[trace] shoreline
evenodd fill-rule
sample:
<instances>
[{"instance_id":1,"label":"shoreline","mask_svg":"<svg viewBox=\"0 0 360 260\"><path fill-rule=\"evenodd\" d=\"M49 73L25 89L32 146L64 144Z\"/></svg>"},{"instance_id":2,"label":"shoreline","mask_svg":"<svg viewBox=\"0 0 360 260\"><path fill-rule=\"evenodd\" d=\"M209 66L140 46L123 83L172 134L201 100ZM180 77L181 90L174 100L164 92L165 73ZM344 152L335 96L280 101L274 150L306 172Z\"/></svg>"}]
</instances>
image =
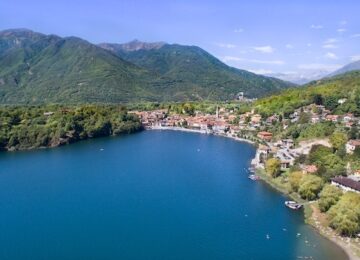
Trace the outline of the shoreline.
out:
<instances>
[{"instance_id":1,"label":"shoreline","mask_svg":"<svg viewBox=\"0 0 360 260\"><path fill-rule=\"evenodd\" d=\"M305 224L309 225L320 235L326 239L330 241L340 248L347 256L349 260L360 260L360 258L354 250L354 249L350 248L350 245L345 243L343 240L344 238L340 236L334 231L329 227L322 226L318 221L314 208L314 203L310 203L304 206L303 215L304 213L304 220ZM256 174L260 176L261 180L267 185L268 185L276 191L295 201L299 203L303 203L306 202L299 197L293 194L286 191L283 187L279 187L275 182L271 181L271 179L264 177L265 172L260 172L264 169L257 169ZM331 229L330 234L326 233L323 229Z\"/></svg>"},{"instance_id":2,"label":"shoreline","mask_svg":"<svg viewBox=\"0 0 360 260\"><path fill-rule=\"evenodd\" d=\"M255 145L256 144L255 142L248 139L242 138L226 135L211 133L204 130L199 130L191 129L180 127L148 127L150 128L145 128L145 130L161 130L180 131L184 132L197 133L202 134L211 135L228 138L239 142L244 142Z\"/></svg>"},{"instance_id":3,"label":"shoreline","mask_svg":"<svg viewBox=\"0 0 360 260\"><path fill-rule=\"evenodd\" d=\"M333 243L341 249L347 256L349 260L360 260L360 257L355 254L351 248L342 241L340 236L333 232L331 236L323 232L322 231L320 226L316 224L316 217L313 208L311 204L305 205L304 210L304 220L306 224L311 226L316 232L326 239ZM255 145L257 144L250 140L231 136L211 133L209 133L204 130L198 130L190 129L179 127L151 127L144 130L166 130L187 132L211 135L229 138L236 141L249 143ZM261 173L260 176L262 181L274 189L278 192L296 201L301 203L305 202L300 198L299 198L279 187L274 183L270 180L264 177L265 173ZM256 169L256 173L259 174L260 169Z\"/></svg>"}]
</instances>

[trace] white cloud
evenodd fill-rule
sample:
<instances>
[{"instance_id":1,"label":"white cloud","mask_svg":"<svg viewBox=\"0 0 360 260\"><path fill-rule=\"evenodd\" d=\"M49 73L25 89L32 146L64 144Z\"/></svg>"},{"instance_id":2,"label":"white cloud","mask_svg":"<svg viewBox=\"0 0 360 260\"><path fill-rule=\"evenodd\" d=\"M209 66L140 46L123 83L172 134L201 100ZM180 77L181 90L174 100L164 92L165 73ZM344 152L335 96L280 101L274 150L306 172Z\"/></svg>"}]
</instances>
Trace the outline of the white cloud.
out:
<instances>
[{"instance_id":1,"label":"white cloud","mask_svg":"<svg viewBox=\"0 0 360 260\"><path fill-rule=\"evenodd\" d=\"M360 32L359 34L355 34L351 35L351 38L355 38L360 37Z\"/></svg>"},{"instance_id":2,"label":"white cloud","mask_svg":"<svg viewBox=\"0 0 360 260\"><path fill-rule=\"evenodd\" d=\"M359 61L360 59L360 55L353 55L355 56L351 56L351 61Z\"/></svg>"},{"instance_id":3,"label":"white cloud","mask_svg":"<svg viewBox=\"0 0 360 260\"><path fill-rule=\"evenodd\" d=\"M265 60L249 59L232 56L226 56L221 59L225 62L233 61L234 62L242 62L240 61L253 63L260 64L268 64L277 65L281 65L285 64L285 62L281 60Z\"/></svg>"},{"instance_id":4,"label":"white cloud","mask_svg":"<svg viewBox=\"0 0 360 260\"><path fill-rule=\"evenodd\" d=\"M340 68L342 66L338 64L321 64L313 63L311 64L301 64L297 67L300 69L305 70L319 70L328 71L330 72Z\"/></svg>"},{"instance_id":5,"label":"white cloud","mask_svg":"<svg viewBox=\"0 0 360 260\"><path fill-rule=\"evenodd\" d=\"M338 59L337 55L331 52L327 52L324 56L325 58L332 59Z\"/></svg>"},{"instance_id":6,"label":"white cloud","mask_svg":"<svg viewBox=\"0 0 360 260\"><path fill-rule=\"evenodd\" d=\"M226 56L222 59L224 62L235 61L242 61L243 59L238 57L232 56Z\"/></svg>"},{"instance_id":7,"label":"white cloud","mask_svg":"<svg viewBox=\"0 0 360 260\"><path fill-rule=\"evenodd\" d=\"M231 49L236 47L236 45L227 43L216 43L215 45L222 48L226 48Z\"/></svg>"},{"instance_id":8,"label":"white cloud","mask_svg":"<svg viewBox=\"0 0 360 260\"><path fill-rule=\"evenodd\" d=\"M260 74L264 75L265 74L270 74L274 72L271 70L261 69L257 69L259 70L250 70L248 71L252 72L256 74Z\"/></svg>"},{"instance_id":9,"label":"white cloud","mask_svg":"<svg viewBox=\"0 0 360 260\"><path fill-rule=\"evenodd\" d=\"M258 47L253 47L254 50L264 53L272 53L276 50L270 46L256 46Z\"/></svg>"},{"instance_id":10,"label":"white cloud","mask_svg":"<svg viewBox=\"0 0 360 260\"><path fill-rule=\"evenodd\" d=\"M334 38L330 38L326 40L325 39L324 44L330 44L338 42L338 39Z\"/></svg>"},{"instance_id":11,"label":"white cloud","mask_svg":"<svg viewBox=\"0 0 360 260\"><path fill-rule=\"evenodd\" d=\"M236 33L240 33L244 32L244 29L240 28L236 29L233 31Z\"/></svg>"},{"instance_id":12,"label":"white cloud","mask_svg":"<svg viewBox=\"0 0 360 260\"><path fill-rule=\"evenodd\" d=\"M340 25L346 25L347 23L347 21L345 20L341 21L340 20Z\"/></svg>"},{"instance_id":13,"label":"white cloud","mask_svg":"<svg viewBox=\"0 0 360 260\"><path fill-rule=\"evenodd\" d=\"M295 47L291 44L287 44L284 46L288 49L292 49Z\"/></svg>"},{"instance_id":14,"label":"white cloud","mask_svg":"<svg viewBox=\"0 0 360 260\"><path fill-rule=\"evenodd\" d=\"M309 27L312 29L322 29L325 28L321 25L314 25L314 24Z\"/></svg>"},{"instance_id":15,"label":"white cloud","mask_svg":"<svg viewBox=\"0 0 360 260\"><path fill-rule=\"evenodd\" d=\"M307 43L307 47L311 47L313 45L311 43Z\"/></svg>"},{"instance_id":16,"label":"white cloud","mask_svg":"<svg viewBox=\"0 0 360 260\"><path fill-rule=\"evenodd\" d=\"M341 28L337 29L338 34L339 33L342 33L347 31L348 30L344 28Z\"/></svg>"},{"instance_id":17,"label":"white cloud","mask_svg":"<svg viewBox=\"0 0 360 260\"><path fill-rule=\"evenodd\" d=\"M324 44L322 47L326 49L335 49L339 47L333 44Z\"/></svg>"}]
</instances>

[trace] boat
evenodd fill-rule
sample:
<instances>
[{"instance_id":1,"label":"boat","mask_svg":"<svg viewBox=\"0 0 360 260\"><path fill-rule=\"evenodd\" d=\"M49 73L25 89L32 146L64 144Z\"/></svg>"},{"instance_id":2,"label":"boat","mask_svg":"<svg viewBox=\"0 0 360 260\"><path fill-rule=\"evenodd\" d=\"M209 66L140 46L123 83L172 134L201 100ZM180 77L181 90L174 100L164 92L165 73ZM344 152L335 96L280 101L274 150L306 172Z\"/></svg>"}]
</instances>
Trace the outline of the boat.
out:
<instances>
[{"instance_id":1,"label":"boat","mask_svg":"<svg viewBox=\"0 0 360 260\"><path fill-rule=\"evenodd\" d=\"M285 206L286 206L291 209L296 210L300 209L301 207L302 209L302 205L294 201L285 201Z\"/></svg>"},{"instance_id":2,"label":"boat","mask_svg":"<svg viewBox=\"0 0 360 260\"><path fill-rule=\"evenodd\" d=\"M254 181L261 179L259 178L261 177L254 175L256 174L251 174L251 176L250 174L248 178Z\"/></svg>"},{"instance_id":3,"label":"boat","mask_svg":"<svg viewBox=\"0 0 360 260\"><path fill-rule=\"evenodd\" d=\"M255 172L255 167L249 167L248 170L250 172Z\"/></svg>"}]
</instances>

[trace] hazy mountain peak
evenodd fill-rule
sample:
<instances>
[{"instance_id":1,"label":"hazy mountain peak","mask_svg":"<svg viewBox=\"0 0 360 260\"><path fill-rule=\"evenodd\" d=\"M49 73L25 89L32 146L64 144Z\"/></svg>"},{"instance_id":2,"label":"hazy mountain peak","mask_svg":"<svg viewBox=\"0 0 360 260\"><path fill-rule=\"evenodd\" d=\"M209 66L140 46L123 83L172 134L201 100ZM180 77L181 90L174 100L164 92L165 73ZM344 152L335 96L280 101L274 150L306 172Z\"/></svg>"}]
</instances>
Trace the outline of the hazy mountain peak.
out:
<instances>
[{"instance_id":1,"label":"hazy mountain peak","mask_svg":"<svg viewBox=\"0 0 360 260\"><path fill-rule=\"evenodd\" d=\"M167 43L163 42L143 42L136 39L126 43L120 44L103 43L99 44L100 47L113 51L116 49L120 49L124 51L130 52L132 51L145 50L158 49L165 45Z\"/></svg>"},{"instance_id":2,"label":"hazy mountain peak","mask_svg":"<svg viewBox=\"0 0 360 260\"><path fill-rule=\"evenodd\" d=\"M345 73L352 71L360 70L360 60L356 61L355 61L346 65L332 73L327 76L330 77Z\"/></svg>"}]
</instances>

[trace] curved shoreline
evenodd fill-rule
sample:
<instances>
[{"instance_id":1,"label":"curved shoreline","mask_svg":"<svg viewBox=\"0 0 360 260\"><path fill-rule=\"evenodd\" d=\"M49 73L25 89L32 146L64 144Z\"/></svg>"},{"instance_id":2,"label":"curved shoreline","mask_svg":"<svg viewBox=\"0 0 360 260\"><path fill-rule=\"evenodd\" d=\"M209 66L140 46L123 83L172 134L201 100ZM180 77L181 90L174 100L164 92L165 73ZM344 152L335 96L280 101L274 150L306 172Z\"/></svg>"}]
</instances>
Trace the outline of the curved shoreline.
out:
<instances>
[{"instance_id":1,"label":"curved shoreline","mask_svg":"<svg viewBox=\"0 0 360 260\"><path fill-rule=\"evenodd\" d=\"M320 227L309 222L308 219L314 220L314 216L313 211L310 216L307 218L304 212L304 219L305 223L309 225L319 234L326 239L340 248L347 256L349 260L360 260L360 258L355 255L349 247L337 238L334 238L330 236L328 236L322 232L321 233ZM227 135L223 135L219 134L209 133L203 130L198 130L190 129L179 127L150 127L152 128L147 128L144 130L163 130L178 131L203 134L218 136L221 137L225 137L236 141L249 143L255 145L256 143L250 140L242 138L235 137ZM274 188L279 192L285 195L288 195L285 193L276 187L275 187L268 181L262 178L263 181L269 185Z\"/></svg>"},{"instance_id":2,"label":"curved shoreline","mask_svg":"<svg viewBox=\"0 0 360 260\"><path fill-rule=\"evenodd\" d=\"M203 134L211 135L228 138L233 140L241 142L246 142L255 145L255 142L252 141L244 138L235 137L228 135L224 135L220 134L210 133L204 130L198 130L185 128L179 127L150 127L152 128L147 128L144 130L163 130L178 131Z\"/></svg>"}]
</instances>

